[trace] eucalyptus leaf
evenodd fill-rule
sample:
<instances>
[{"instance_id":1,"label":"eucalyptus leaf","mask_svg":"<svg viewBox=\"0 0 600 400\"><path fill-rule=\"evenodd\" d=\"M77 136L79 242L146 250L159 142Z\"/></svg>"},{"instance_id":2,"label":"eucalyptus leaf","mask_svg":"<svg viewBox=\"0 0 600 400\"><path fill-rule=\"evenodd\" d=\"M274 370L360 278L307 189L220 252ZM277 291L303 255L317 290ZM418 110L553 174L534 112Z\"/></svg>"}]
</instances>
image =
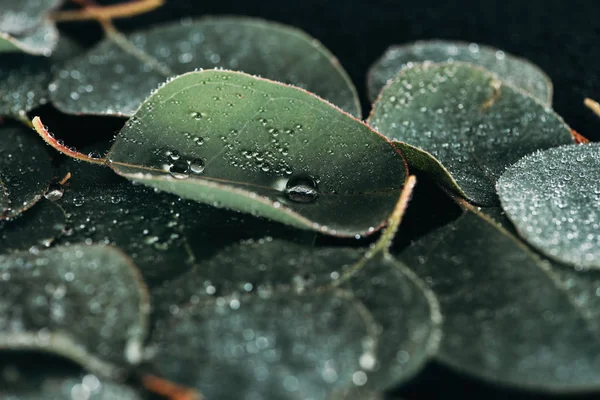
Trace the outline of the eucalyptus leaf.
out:
<instances>
[{"instance_id":1,"label":"eucalyptus leaf","mask_svg":"<svg viewBox=\"0 0 600 400\"><path fill-rule=\"evenodd\" d=\"M4 184L5 197L8 197L8 207L1 210L0 215L0 220L13 218L32 206L41 198L48 188L53 176L53 169L44 143L29 129L21 125L4 124L0 129L0 180Z\"/></svg>"},{"instance_id":2,"label":"eucalyptus leaf","mask_svg":"<svg viewBox=\"0 0 600 400\"><path fill-rule=\"evenodd\" d=\"M164 191L201 202L246 212L305 229L318 230L332 235L347 236L370 233L382 226L393 209L407 175L404 160L389 141L366 125L315 96L297 88L236 72L213 70L185 74L170 81L149 97L121 131L107 156L108 162L118 174Z\"/></svg>"},{"instance_id":3,"label":"eucalyptus leaf","mask_svg":"<svg viewBox=\"0 0 600 400\"><path fill-rule=\"evenodd\" d=\"M87 369L103 376L120 376L124 368L141 361L143 344L147 331L149 306L147 291L131 261L119 251L111 247L75 246L57 247L37 253L26 252L0 256L0 349L21 350L34 350L58 354L79 363Z\"/></svg>"},{"instance_id":4,"label":"eucalyptus leaf","mask_svg":"<svg viewBox=\"0 0 600 400\"><path fill-rule=\"evenodd\" d=\"M0 221L0 253L5 253L17 251L38 251L43 248L48 247L62 234L65 228L66 216L64 211L60 206L53 202L45 199L42 199L26 213L10 221Z\"/></svg>"},{"instance_id":5,"label":"eucalyptus leaf","mask_svg":"<svg viewBox=\"0 0 600 400\"><path fill-rule=\"evenodd\" d=\"M33 30L22 35L12 35L0 31L0 54L16 52L37 55L50 56L58 44L59 38L59 32L52 21L44 20Z\"/></svg>"},{"instance_id":6,"label":"eucalyptus leaf","mask_svg":"<svg viewBox=\"0 0 600 400\"><path fill-rule=\"evenodd\" d=\"M436 348L439 340L437 302L422 282L404 266L389 256L377 254L358 270L354 267L364 254L351 248L314 248L276 240L234 245L169 284L156 294L157 306L170 312L161 314L151 341L157 352L153 362L158 373L173 381L196 388L208 398L239 398L250 395L260 398L279 399L305 399L366 398L367 394L381 392L405 381L416 373ZM237 385L222 385L224 381L235 381Z\"/></svg>"},{"instance_id":7,"label":"eucalyptus leaf","mask_svg":"<svg viewBox=\"0 0 600 400\"><path fill-rule=\"evenodd\" d=\"M573 142L569 127L564 122L553 110L525 92L499 80L497 76L481 68L468 64L455 62L438 64L420 64L402 70L383 90L367 122L389 138L407 143L398 147L404 151L406 147L412 146L405 155L410 165L438 178L440 182L473 202L484 205L494 205L498 203L494 184L505 168L525 155L535 151Z\"/></svg>"},{"instance_id":8,"label":"eucalyptus leaf","mask_svg":"<svg viewBox=\"0 0 600 400\"><path fill-rule=\"evenodd\" d=\"M54 74L65 61L80 51L80 47L71 40L63 36L60 40L60 44L50 57L38 57L27 54L17 53L0 54L0 115L17 117L21 116L39 106L46 103L49 95L48 88Z\"/></svg>"},{"instance_id":9,"label":"eucalyptus leaf","mask_svg":"<svg viewBox=\"0 0 600 400\"><path fill-rule=\"evenodd\" d=\"M2 12L0 15L0 32L16 35L21 35L33 30L44 21L45 15L48 11L56 8L60 6L63 0L3 0L2 5Z\"/></svg>"},{"instance_id":10,"label":"eucalyptus leaf","mask_svg":"<svg viewBox=\"0 0 600 400\"><path fill-rule=\"evenodd\" d=\"M256 236L275 235L301 236L296 232L282 225L238 213L188 201L167 193L158 193L151 188L134 184L114 174L110 169L71 160L61 169L72 176L59 202L69 214L70 232L60 240L65 244L83 242L113 244L121 249L132 258L147 283L152 286L174 277L188 270L200 260L208 257L225 245Z\"/></svg>"},{"instance_id":11,"label":"eucalyptus leaf","mask_svg":"<svg viewBox=\"0 0 600 400\"><path fill-rule=\"evenodd\" d=\"M526 60L493 47L473 43L439 40L420 41L398 46L391 46L371 67L368 74L368 90L370 99L374 102L382 88L401 70L414 64L427 61L436 62L466 62L480 66L498 75L501 79L527 91L544 103L550 105L552 101L553 86L551 81L544 71L534 64Z\"/></svg>"},{"instance_id":12,"label":"eucalyptus leaf","mask_svg":"<svg viewBox=\"0 0 600 400\"><path fill-rule=\"evenodd\" d=\"M535 248L556 261L573 265L578 268L600 268L600 144L595 143L565 146L534 153L525 157L507 169L498 182L497 188L503 208L521 236Z\"/></svg>"},{"instance_id":13,"label":"eucalyptus leaf","mask_svg":"<svg viewBox=\"0 0 600 400\"><path fill-rule=\"evenodd\" d=\"M168 77L203 68L223 68L242 71L298 86L313 92L357 117L362 114L356 91L350 79L335 57L315 39L295 28L258 19L235 17L209 17L193 21L187 20L133 33L124 38L126 45L120 45L107 38L84 55L70 62L56 77L52 100L59 109L68 113L131 116L146 97Z\"/></svg>"},{"instance_id":14,"label":"eucalyptus leaf","mask_svg":"<svg viewBox=\"0 0 600 400\"><path fill-rule=\"evenodd\" d=\"M498 225L469 210L461 218L419 240L398 256L428 283L440 302L444 335L436 357L441 362L458 370L498 384L547 392L581 392L599 389L600 380L596 372L600 366L599 324L597 318L592 318L594 303L573 301L575 292L558 279L556 271Z\"/></svg>"}]
</instances>

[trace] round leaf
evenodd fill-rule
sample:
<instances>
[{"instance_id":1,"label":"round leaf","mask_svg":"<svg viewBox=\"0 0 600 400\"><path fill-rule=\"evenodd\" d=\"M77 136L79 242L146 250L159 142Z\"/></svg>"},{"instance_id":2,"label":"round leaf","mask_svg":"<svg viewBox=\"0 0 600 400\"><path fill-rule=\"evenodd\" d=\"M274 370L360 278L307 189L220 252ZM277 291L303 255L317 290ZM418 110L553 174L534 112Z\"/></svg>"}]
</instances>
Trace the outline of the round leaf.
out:
<instances>
[{"instance_id":1,"label":"round leaf","mask_svg":"<svg viewBox=\"0 0 600 400\"><path fill-rule=\"evenodd\" d=\"M48 11L58 7L64 0L3 0L2 7L2 12L0 15L0 32L16 35L22 35L34 29L43 22L44 16Z\"/></svg>"},{"instance_id":2,"label":"round leaf","mask_svg":"<svg viewBox=\"0 0 600 400\"><path fill-rule=\"evenodd\" d=\"M402 158L389 142L366 125L320 99L300 89L236 72L212 70L185 74L172 80L154 93L141 107L121 131L107 157L112 168L121 175L182 197L261 216L301 228L319 230L333 235L350 236L372 232L383 224L393 209L406 177L406 169Z\"/></svg>"},{"instance_id":3,"label":"round leaf","mask_svg":"<svg viewBox=\"0 0 600 400\"><path fill-rule=\"evenodd\" d=\"M47 20L45 20L32 31L22 35L12 35L0 31L0 54L4 53L21 52L33 55L40 55L49 56L54 50L57 45L59 38L59 34L54 23Z\"/></svg>"},{"instance_id":4,"label":"round leaf","mask_svg":"<svg viewBox=\"0 0 600 400\"><path fill-rule=\"evenodd\" d=\"M239 398L248 393L275 399L328 399L352 394L351 398L366 398L364 393L382 392L406 380L417 372L435 348L439 338L436 300L418 279L401 264L389 257L375 256L353 275L353 267L363 256L357 250L340 248L314 248L277 241L232 246L196 269L165 286L157 306L172 313L160 318L152 342L158 348L154 364L160 374L176 382L195 387L208 398ZM237 385L222 385L223 380L235 380Z\"/></svg>"},{"instance_id":5,"label":"round leaf","mask_svg":"<svg viewBox=\"0 0 600 400\"><path fill-rule=\"evenodd\" d=\"M419 41L400 46L392 46L371 66L368 76L368 88L370 100L374 102L382 88L401 70L414 64L427 61L436 62L466 62L480 66L498 75L501 79L527 91L544 103L550 105L552 101L552 93L553 89L551 80L539 67L525 59L513 55L492 47L471 43L437 40Z\"/></svg>"},{"instance_id":6,"label":"round leaf","mask_svg":"<svg viewBox=\"0 0 600 400\"><path fill-rule=\"evenodd\" d=\"M388 84L381 94L369 118L369 124L390 138L403 142L413 147L412 152L406 154L409 164L435 176L451 175L440 181L473 202L484 205L496 204L495 182L506 167L525 155L535 151L573 142L569 127L564 122L552 109L524 92L499 80L497 76L479 67L462 63L446 63L442 64L421 64L405 69ZM416 158L411 154L420 150L424 154Z\"/></svg>"},{"instance_id":7,"label":"round leaf","mask_svg":"<svg viewBox=\"0 0 600 400\"><path fill-rule=\"evenodd\" d=\"M119 376L123 367L141 361L141 351L147 331L148 294L133 264L119 251L109 247L91 246L55 247L36 254L27 252L0 256L0 342L0 349L30 349L59 354L76 362L88 369L104 376Z\"/></svg>"},{"instance_id":8,"label":"round leaf","mask_svg":"<svg viewBox=\"0 0 600 400\"><path fill-rule=\"evenodd\" d=\"M587 302L575 303L576 290L571 290L556 277L556 272L519 242L493 223L472 212L468 212L456 221L420 239L398 256L427 282L439 299L443 319L443 337L437 357L442 362L456 369L498 384L552 392L571 392L597 390L600 383L597 371L600 366L600 326L595 319L589 317L594 303Z\"/></svg>"},{"instance_id":9,"label":"round leaf","mask_svg":"<svg viewBox=\"0 0 600 400\"><path fill-rule=\"evenodd\" d=\"M57 75L52 100L58 108L67 113L131 116L146 97L169 76L185 73L200 68L223 68L242 71L302 87L332 102L351 114L360 117L360 106L355 88L335 57L315 39L297 29L283 25L257 19L233 17L211 17L193 21L178 22L127 35L127 40L134 52L127 52L112 40L107 39L81 57L72 61Z\"/></svg>"},{"instance_id":10,"label":"round leaf","mask_svg":"<svg viewBox=\"0 0 600 400\"><path fill-rule=\"evenodd\" d=\"M538 152L525 157L507 169L498 182L497 188L504 210L522 237L533 246L552 259L581 268L600 268L600 143L565 146Z\"/></svg>"},{"instance_id":11,"label":"round leaf","mask_svg":"<svg viewBox=\"0 0 600 400\"><path fill-rule=\"evenodd\" d=\"M53 169L44 143L29 129L21 125L5 125L0 128L0 180L4 185L4 189L9 201L9 207L1 209L0 220L15 217L32 206L41 198L48 188L53 176Z\"/></svg>"}]
</instances>

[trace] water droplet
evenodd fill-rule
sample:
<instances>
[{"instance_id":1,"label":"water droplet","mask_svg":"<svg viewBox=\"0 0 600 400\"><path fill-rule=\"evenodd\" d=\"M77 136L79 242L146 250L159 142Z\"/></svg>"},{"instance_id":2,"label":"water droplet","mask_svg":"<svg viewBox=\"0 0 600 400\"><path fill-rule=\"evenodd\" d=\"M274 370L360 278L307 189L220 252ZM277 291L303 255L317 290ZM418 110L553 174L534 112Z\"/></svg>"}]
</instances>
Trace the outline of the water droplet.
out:
<instances>
[{"instance_id":1,"label":"water droplet","mask_svg":"<svg viewBox=\"0 0 600 400\"><path fill-rule=\"evenodd\" d=\"M318 191L317 184L313 178L309 176L299 176L290 178L286 184L285 193L288 199L294 201L294 202L307 203L315 201L318 196Z\"/></svg>"},{"instance_id":2,"label":"water droplet","mask_svg":"<svg viewBox=\"0 0 600 400\"><path fill-rule=\"evenodd\" d=\"M62 198L64 191L61 185L57 184L51 184L48 191L44 196L45 198L52 201L56 201Z\"/></svg>"},{"instance_id":3,"label":"water droplet","mask_svg":"<svg viewBox=\"0 0 600 400\"><path fill-rule=\"evenodd\" d=\"M204 161L201 159L195 159L197 160L193 160L190 164L190 169L193 173L197 174L201 174L204 170L205 166Z\"/></svg>"},{"instance_id":4,"label":"water droplet","mask_svg":"<svg viewBox=\"0 0 600 400\"><path fill-rule=\"evenodd\" d=\"M190 166L188 162L181 160L177 160L170 166L169 171L172 176L177 179L184 179L188 178L190 169Z\"/></svg>"}]
</instances>

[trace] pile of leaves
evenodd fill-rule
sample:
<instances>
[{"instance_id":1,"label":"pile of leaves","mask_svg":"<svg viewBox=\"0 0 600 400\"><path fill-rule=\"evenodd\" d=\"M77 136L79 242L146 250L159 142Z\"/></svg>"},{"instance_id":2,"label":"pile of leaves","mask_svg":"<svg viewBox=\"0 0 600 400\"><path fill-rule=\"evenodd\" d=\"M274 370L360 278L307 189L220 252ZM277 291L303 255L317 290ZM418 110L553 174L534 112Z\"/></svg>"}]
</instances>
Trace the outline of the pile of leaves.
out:
<instances>
[{"instance_id":1,"label":"pile of leaves","mask_svg":"<svg viewBox=\"0 0 600 400\"><path fill-rule=\"evenodd\" d=\"M413 380L432 361L484 382L536 392L585 393L600 390L600 164L600 146L570 129L552 109L552 83L543 71L527 61L497 49L472 43L423 41L390 48L370 69L368 87L373 109L364 123L355 87L334 56L315 39L292 27L245 17L208 17L174 22L124 35L110 21L160 6L160 1L140 1L102 7L85 2L59 10L61 0L5 0L0 18L0 231L0 398L9 399L143 399L158 395L173 399L381 399ZM36 115L45 104L75 127L87 116L116 120L115 138L76 149L53 134ZM104 28L105 39L88 49L58 32L54 22L94 19ZM59 356L32 363L42 353Z\"/></svg>"}]
</instances>

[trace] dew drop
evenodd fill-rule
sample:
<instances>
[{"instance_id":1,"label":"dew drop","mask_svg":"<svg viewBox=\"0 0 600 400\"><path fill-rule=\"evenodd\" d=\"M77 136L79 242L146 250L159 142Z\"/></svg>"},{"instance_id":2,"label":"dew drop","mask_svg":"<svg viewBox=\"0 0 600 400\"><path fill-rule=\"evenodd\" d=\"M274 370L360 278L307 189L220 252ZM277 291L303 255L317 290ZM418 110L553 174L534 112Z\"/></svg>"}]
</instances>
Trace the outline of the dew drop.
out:
<instances>
[{"instance_id":1,"label":"dew drop","mask_svg":"<svg viewBox=\"0 0 600 400\"><path fill-rule=\"evenodd\" d=\"M169 171L172 176L177 179L184 179L188 178L190 169L190 166L188 162L181 160L177 160L169 167Z\"/></svg>"},{"instance_id":2,"label":"dew drop","mask_svg":"<svg viewBox=\"0 0 600 400\"><path fill-rule=\"evenodd\" d=\"M199 174L203 173L205 166L204 161L201 159L196 159L191 162L189 166L191 171L196 174Z\"/></svg>"},{"instance_id":3,"label":"dew drop","mask_svg":"<svg viewBox=\"0 0 600 400\"><path fill-rule=\"evenodd\" d=\"M62 198L64 191L61 185L57 184L52 184L47 192L44 196L47 199L52 201L56 201Z\"/></svg>"},{"instance_id":4,"label":"dew drop","mask_svg":"<svg viewBox=\"0 0 600 400\"><path fill-rule=\"evenodd\" d=\"M286 197L290 200L301 203L309 203L315 201L318 196L318 190L316 181L311 176L299 176L297 177L293 177L288 180L285 190Z\"/></svg>"}]
</instances>

